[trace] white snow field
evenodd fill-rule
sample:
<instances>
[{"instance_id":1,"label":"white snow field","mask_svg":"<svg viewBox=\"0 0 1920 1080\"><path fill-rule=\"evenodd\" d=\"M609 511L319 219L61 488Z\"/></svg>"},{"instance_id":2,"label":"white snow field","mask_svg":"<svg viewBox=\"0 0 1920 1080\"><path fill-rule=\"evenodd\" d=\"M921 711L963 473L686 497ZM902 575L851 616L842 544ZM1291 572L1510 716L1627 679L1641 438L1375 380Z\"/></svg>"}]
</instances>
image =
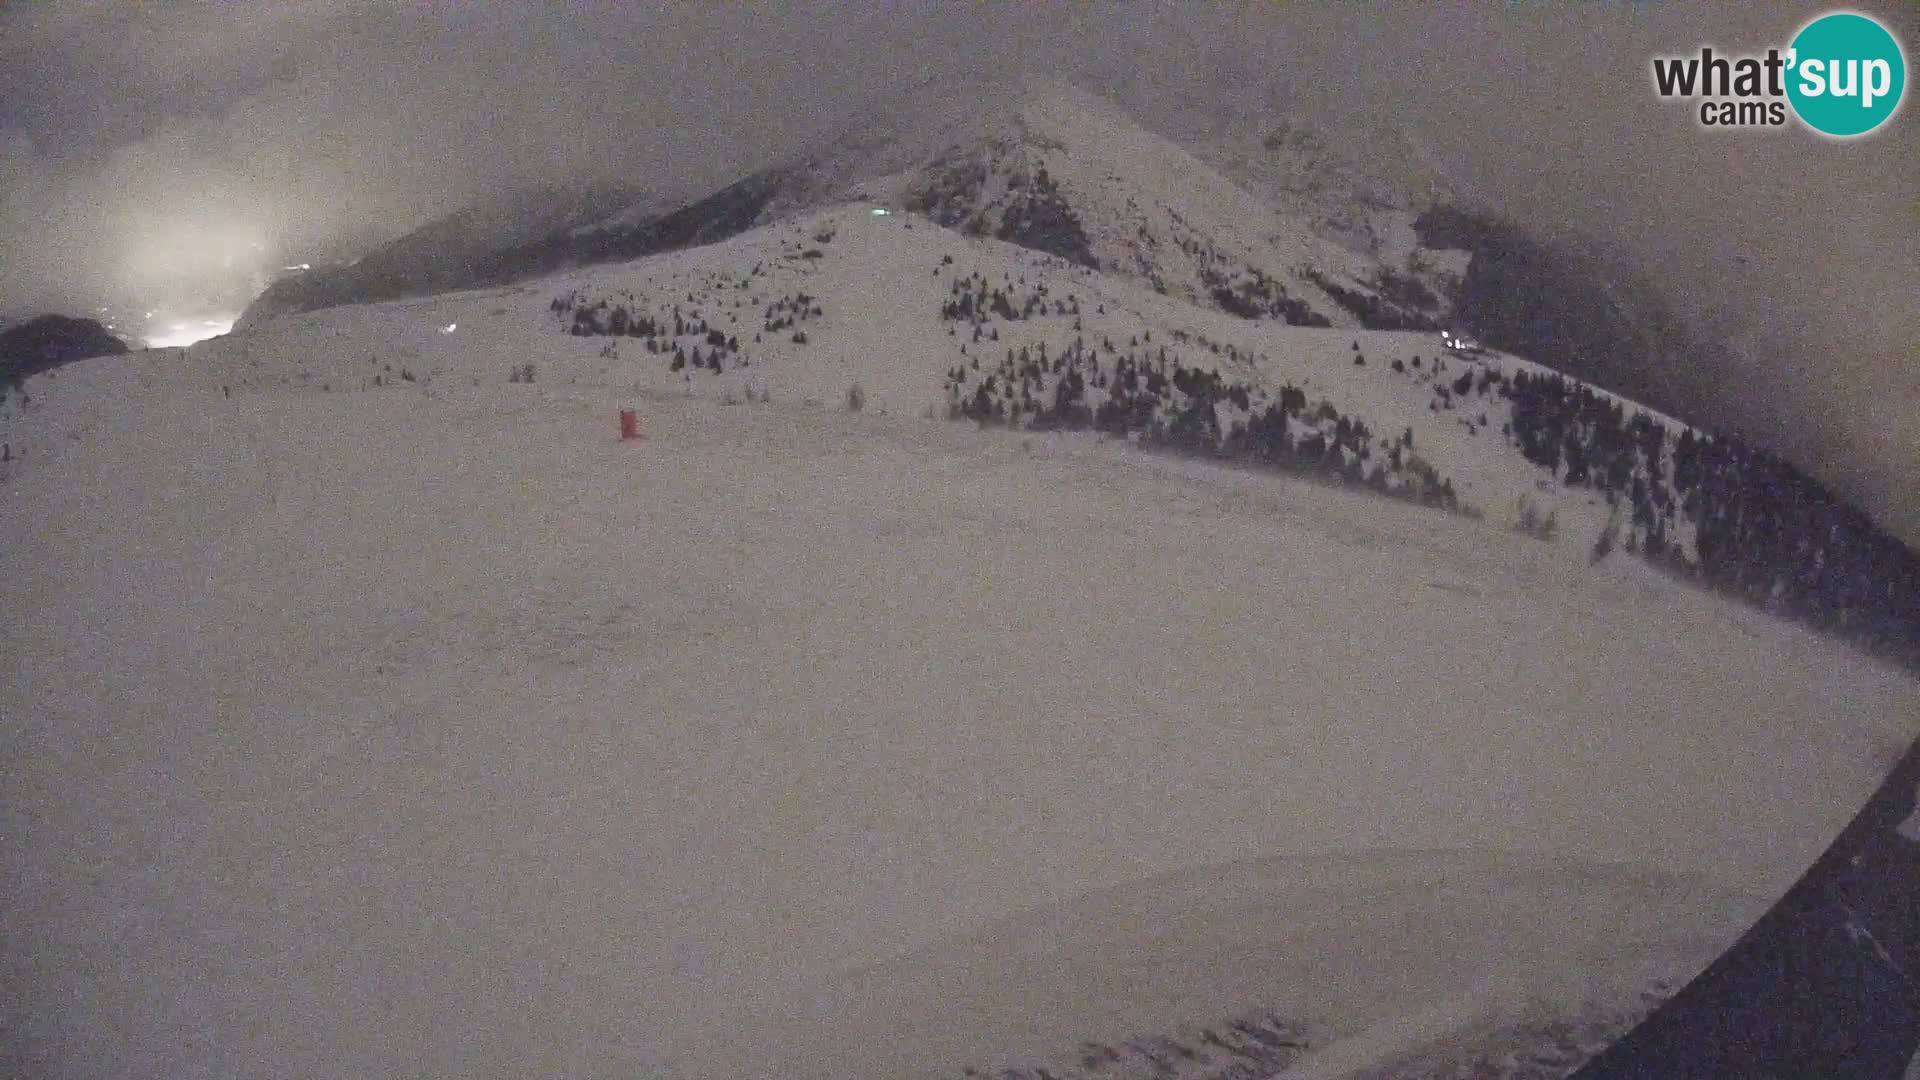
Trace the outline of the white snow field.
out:
<instances>
[{"instance_id":1,"label":"white snow field","mask_svg":"<svg viewBox=\"0 0 1920 1080\"><path fill-rule=\"evenodd\" d=\"M820 259L780 258L822 222L762 230L726 244L515 289L302 315L188 349L89 361L32 380L0 421L13 458L0 485L1 1073L26 1076L960 1076L965 1068L1047 1068L1054 1077L1150 1075L1156 1053L1181 1075L1383 1076L1412 1055L1631 1009L1647 987L1681 982L1785 889L1865 799L1920 717L1920 684L1838 644L1683 585L1625 556L1590 566L1580 493L1543 493L1573 521L1559 544L1513 534L1500 515L1534 481L1517 454L1425 406L1432 391L1378 359L1435 350L1424 337L1246 323L1072 271L1090 336L1188 328L1263 354L1262 378L1307 382L1388 433L1408 424L1486 521L1071 434L1023 434L921 417L963 344L935 317L953 274L1039 272L1040 257L850 207ZM687 383L633 340L567 337L547 301L570 290L645 290L660 303L720 312L722 271L745 282L736 334L752 333L772 299L804 286L824 307L807 346L770 333L747 370ZM1261 1064L1219 1036L1250 1016L1300 1035ZM644 441L615 439L621 407L640 409ZM1065 330L1035 320L1000 327L1003 339ZM864 413L842 405L852 379L870 393ZM773 400L723 404L749 383Z\"/></svg>"}]
</instances>

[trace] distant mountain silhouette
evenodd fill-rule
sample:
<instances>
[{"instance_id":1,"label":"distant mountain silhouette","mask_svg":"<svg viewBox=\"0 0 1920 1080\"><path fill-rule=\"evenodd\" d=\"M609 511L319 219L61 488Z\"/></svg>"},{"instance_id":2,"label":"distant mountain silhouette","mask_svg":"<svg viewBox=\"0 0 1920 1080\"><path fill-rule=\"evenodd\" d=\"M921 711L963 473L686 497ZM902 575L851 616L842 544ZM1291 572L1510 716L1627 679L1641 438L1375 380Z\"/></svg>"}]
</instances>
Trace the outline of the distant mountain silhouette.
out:
<instances>
[{"instance_id":1,"label":"distant mountain silhouette","mask_svg":"<svg viewBox=\"0 0 1920 1080\"><path fill-rule=\"evenodd\" d=\"M1725 368L1708 362L1725 344L1692 332L1643 272L1585 239L1546 240L1493 212L1449 203L1426 210L1414 224L1423 247L1467 251L1472 257L1454 302L1453 319L1492 347L1528 357L1565 373L1696 422L1704 421L1694 372Z\"/></svg>"},{"instance_id":2,"label":"distant mountain silhouette","mask_svg":"<svg viewBox=\"0 0 1920 1080\"><path fill-rule=\"evenodd\" d=\"M652 212L649 199L625 189L573 192L544 188L477 205L440 219L373 252L349 266L318 269L273 283L246 311L237 325L242 330L283 314L504 284L578 265L626 260L677 248L721 240L749 228L776 190L783 174L776 170L752 175L705 198L666 212Z\"/></svg>"},{"instance_id":3,"label":"distant mountain silhouette","mask_svg":"<svg viewBox=\"0 0 1920 1080\"><path fill-rule=\"evenodd\" d=\"M79 360L96 356L128 353L128 346L93 319L46 314L0 331L0 384L16 385L29 376Z\"/></svg>"}]
</instances>

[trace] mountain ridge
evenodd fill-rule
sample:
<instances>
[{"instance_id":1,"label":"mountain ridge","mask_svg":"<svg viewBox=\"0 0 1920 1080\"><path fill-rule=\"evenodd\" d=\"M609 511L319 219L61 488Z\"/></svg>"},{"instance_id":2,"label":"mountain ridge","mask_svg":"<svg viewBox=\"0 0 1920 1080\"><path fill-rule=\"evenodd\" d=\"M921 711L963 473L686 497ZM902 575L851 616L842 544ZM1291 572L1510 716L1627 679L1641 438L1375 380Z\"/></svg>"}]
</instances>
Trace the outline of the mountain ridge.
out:
<instances>
[{"instance_id":1,"label":"mountain ridge","mask_svg":"<svg viewBox=\"0 0 1920 1080\"><path fill-rule=\"evenodd\" d=\"M0 323L0 386L18 386L29 377L76 361L104 355L124 354L129 351L128 346L95 319L46 314L12 324Z\"/></svg>"},{"instance_id":2,"label":"mountain ridge","mask_svg":"<svg viewBox=\"0 0 1920 1080\"><path fill-rule=\"evenodd\" d=\"M1486 513L1520 503L1517 525L1576 524L1601 559L1617 544L1696 578L1886 651L1920 654L1920 632L1901 604L1920 610L1920 560L1786 462L1679 420L1698 413L1659 371L1702 346L1645 281L1599 246L1543 241L1482 208L1441 201L1445 187L1332 194L1300 180L1337 167L1324 139L1286 125L1251 134L1271 159L1237 167L1305 200L1290 210L1264 201L1175 141L1149 131L1095 95L1054 84L976 100L940 102L932 113L902 105L896 120L850 128L810 158L753 174L704 198L633 225L619 212L486 257L471 282L497 289L552 274L590 284L553 295L551 313L571 337L641 338L689 388L709 371L736 394L751 392L731 366L764 365L767 352L831 351L840 370L866 370L862 347L916 358L900 371L868 370L869 391L896 408L928 408L990 424L1094 429L1181 450L1326 476L1419 502ZM926 264L898 241L916 222L956 238L931 246L975 265ZM738 306L742 290L765 307L760 318L712 326L706 302ZM1461 356L1434 331L1453 325L1477 331L1497 352ZM823 341L839 310L877 307L856 319L850 339ZM842 286L824 310L807 282L822 273ZM818 384L822 372L794 372L822 400L851 391ZM1463 455L1457 469L1431 449L1440 433ZM1329 223L1312 205L1350 207L1357 216ZM932 296L896 277L930 271ZM1465 486L1497 474L1498 499ZM1383 397L1381 364L1406 386ZM969 244L1011 244L986 260ZM630 280L656 283L640 291L597 284ZM1512 455L1536 472L1508 473ZM696 279L673 267L706 266Z\"/></svg>"},{"instance_id":3,"label":"mountain ridge","mask_svg":"<svg viewBox=\"0 0 1920 1080\"><path fill-rule=\"evenodd\" d=\"M1171 140L1108 100L1070 83L1043 80L960 87L930 79L893 102L853 116L810 153L761 169L694 199L666 200L625 189L524 191L495 201L523 208L491 236L480 224L502 216L483 203L438 219L345 267L325 268L275 282L240 318L244 329L280 314L526 280L575 266L622 261L716 240L838 201L861 199L925 214L944 225L1048 252L1236 314L1302 324L1385 329L1465 328L1484 339L1673 413L1701 419L1699 389L1674 373L1717 347L1677 319L1646 277L1567 238L1545 239L1460 194L1411 135L1396 128L1336 139L1293 114L1242 107L1225 114L1172 104L1159 110L1162 125L1181 128Z\"/></svg>"},{"instance_id":4,"label":"mountain ridge","mask_svg":"<svg viewBox=\"0 0 1920 1080\"><path fill-rule=\"evenodd\" d=\"M1827 489L1777 458L1526 355L1462 346L1431 330L1371 330L1266 319L974 229L953 230L914 210L876 216L872 202L852 201L751 228L724 240L625 263L579 267L548 279L432 302L448 329L510 315L523 300L479 311L482 298L545 295L545 313L526 329L525 355L552 357L569 376L742 401L775 393L821 402L857 397L872 407L1033 431L1082 430L1175 454L1315 479L1496 521L1556 544L1581 564L1625 551L1670 572L1906 662L1920 662L1920 558ZM420 301L368 310L423 359L387 376L442 380L471 370L423 325ZM293 385L376 386L382 374L314 357ZM266 324L256 335L295 354L311 347L311 327L329 323L322 312ZM782 180L773 177L738 208L743 221ZM994 192L962 209L1009 205Z\"/></svg>"},{"instance_id":5,"label":"mountain ridge","mask_svg":"<svg viewBox=\"0 0 1920 1080\"><path fill-rule=\"evenodd\" d=\"M459 210L366 255L355 266L326 269L275 283L241 318L250 327L279 313L503 283L574 265L637 257L725 235L859 194L892 195L961 225L1094 261L1091 242L1074 238L1066 219L1093 210L1113 227L1098 243L1103 269L1135 275L1201 298L1222 290L1243 295L1237 303L1359 325L1334 295L1294 271L1305 258L1355 296L1373 294L1365 279L1371 271L1406 272L1406 266L1374 266L1330 235L1317 237L1314 223L1293 210L1267 205L1177 145L1125 118L1109 103L1066 83L995 90L979 100L953 100L927 89L925 103L902 106L864 125L854 123L813 153L757 172L675 208L648 209L636 202L601 215L553 213L554 226L535 238L505 230L490 246L469 235L468 222L489 217L484 207ZM1196 219L1188 192L1196 186L1233 220ZM532 192L504 198L508 203L587 203L587 196ZM749 216L737 213L742 191L764 190L766 198ZM1149 152L1158 172L1114 160L1114 154ZM1268 218L1267 236L1239 235L1242 223ZM1405 260L1410 222L1401 223L1394 258ZM1043 170L1052 184L1067 183L1064 195L1037 183ZM1008 188L1040 188L1008 199ZM1295 163L1309 173L1326 165Z\"/></svg>"}]
</instances>

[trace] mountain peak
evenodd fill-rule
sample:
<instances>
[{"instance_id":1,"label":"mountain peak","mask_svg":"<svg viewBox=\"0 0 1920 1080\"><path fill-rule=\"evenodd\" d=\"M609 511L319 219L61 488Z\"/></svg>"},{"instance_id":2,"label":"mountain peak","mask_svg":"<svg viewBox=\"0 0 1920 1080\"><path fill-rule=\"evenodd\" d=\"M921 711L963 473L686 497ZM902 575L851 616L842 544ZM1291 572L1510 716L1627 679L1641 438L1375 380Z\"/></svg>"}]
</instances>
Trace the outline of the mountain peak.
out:
<instances>
[{"instance_id":1,"label":"mountain peak","mask_svg":"<svg viewBox=\"0 0 1920 1080\"><path fill-rule=\"evenodd\" d=\"M536 273L573 263L637 257L690 241L722 239L746 228L843 202L875 202L920 215L970 236L990 236L1146 284L1157 291L1248 317L1322 326L1433 327L1448 316L1449 299L1466 266L1462 253L1422 249L1412 225L1421 201L1389 177L1348 165L1332 140L1297 118L1268 119L1242 112L1157 131L1111 100L1067 79L1050 77L980 81L925 80L907 94L855 116L811 155L676 208L637 204L621 209L593 199L554 198L558 213L545 217L518 208L503 225L534 224L548 235L505 226L493 251L472 236L474 223L501 215L454 215L393 246L419 256L367 289L336 277L298 282L298 296L275 294L261 313L402 294L415 265L446 266L450 275L427 275L418 292L496 283L517 268ZM424 250L458 247L449 259L432 260Z\"/></svg>"}]
</instances>

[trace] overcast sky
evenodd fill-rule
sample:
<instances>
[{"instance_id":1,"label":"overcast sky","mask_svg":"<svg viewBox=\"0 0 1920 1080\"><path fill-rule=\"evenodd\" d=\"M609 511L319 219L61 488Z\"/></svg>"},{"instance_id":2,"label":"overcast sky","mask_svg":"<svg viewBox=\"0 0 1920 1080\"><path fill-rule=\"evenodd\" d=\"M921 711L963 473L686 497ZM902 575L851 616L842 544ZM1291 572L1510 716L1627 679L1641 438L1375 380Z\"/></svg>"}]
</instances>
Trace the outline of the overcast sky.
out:
<instances>
[{"instance_id":1,"label":"overcast sky","mask_svg":"<svg viewBox=\"0 0 1920 1080\"><path fill-rule=\"evenodd\" d=\"M1338 132L1386 122L1405 126L1473 191L1542 228L1568 224L1626 246L1658 272L1680 305L1715 317L1757 350L1746 369L1719 373L1722 415L1860 494L1910 537L1920 537L1911 476L1920 456L1920 306L1912 301L1920 257L1920 120L1912 101L1881 134L1843 145L1798 130L1712 133L1697 129L1686 106L1652 97L1647 58L1710 44L1737 51L1784 44L1821 6L1798 4L1011 5L623 3L213 3L147 4L85 0L0 5L0 310L70 304L117 286L149 288L193 275L257 241L288 258L403 229L485 191L543 181L608 180L685 193L796 151L858 109L881 106L915 83L980 76L1061 75L1147 103L1285 101ZM1883 18L1914 53L1920 6L1895 0L1854 6Z\"/></svg>"}]
</instances>

